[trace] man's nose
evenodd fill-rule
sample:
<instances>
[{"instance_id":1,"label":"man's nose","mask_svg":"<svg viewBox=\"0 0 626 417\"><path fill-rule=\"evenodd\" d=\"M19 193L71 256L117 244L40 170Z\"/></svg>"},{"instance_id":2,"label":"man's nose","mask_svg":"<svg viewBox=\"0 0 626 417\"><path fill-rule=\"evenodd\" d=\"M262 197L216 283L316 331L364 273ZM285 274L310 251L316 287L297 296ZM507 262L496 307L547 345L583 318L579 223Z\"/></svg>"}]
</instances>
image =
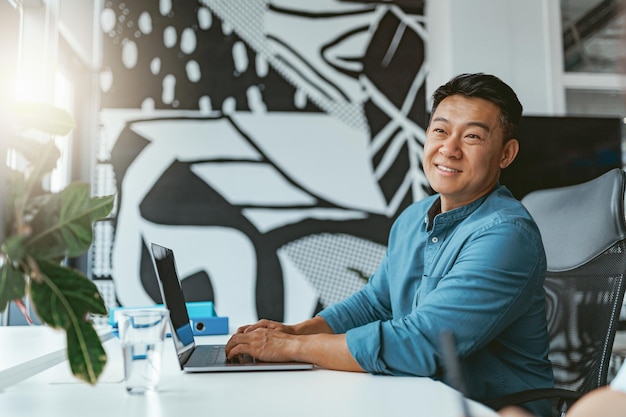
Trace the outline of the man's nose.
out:
<instances>
[{"instance_id":1,"label":"man's nose","mask_svg":"<svg viewBox=\"0 0 626 417\"><path fill-rule=\"evenodd\" d=\"M451 158L460 158L461 155L460 140L456 135L451 135L442 143L439 149L440 154L446 157Z\"/></svg>"}]
</instances>

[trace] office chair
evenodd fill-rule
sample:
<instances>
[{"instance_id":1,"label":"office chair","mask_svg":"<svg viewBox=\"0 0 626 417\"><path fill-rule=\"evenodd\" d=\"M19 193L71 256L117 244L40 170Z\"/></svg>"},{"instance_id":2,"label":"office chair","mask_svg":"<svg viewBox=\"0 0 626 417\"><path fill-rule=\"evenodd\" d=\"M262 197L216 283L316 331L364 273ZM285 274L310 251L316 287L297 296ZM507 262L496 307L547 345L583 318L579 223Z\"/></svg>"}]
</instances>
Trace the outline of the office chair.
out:
<instances>
[{"instance_id":1,"label":"office chair","mask_svg":"<svg viewBox=\"0 0 626 417\"><path fill-rule=\"evenodd\" d=\"M485 402L496 410L506 405L517 405L540 399L552 399L554 415L560 415L585 393L606 384L610 358L625 289L626 256L625 175L623 169L613 169L593 180L578 185L532 192L521 200L538 224L546 252L548 269L544 286L546 291L546 310L550 343L549 357L553 365L555 384L554 389L537 389L515 393Z\"/></svg>"}]
</instances>

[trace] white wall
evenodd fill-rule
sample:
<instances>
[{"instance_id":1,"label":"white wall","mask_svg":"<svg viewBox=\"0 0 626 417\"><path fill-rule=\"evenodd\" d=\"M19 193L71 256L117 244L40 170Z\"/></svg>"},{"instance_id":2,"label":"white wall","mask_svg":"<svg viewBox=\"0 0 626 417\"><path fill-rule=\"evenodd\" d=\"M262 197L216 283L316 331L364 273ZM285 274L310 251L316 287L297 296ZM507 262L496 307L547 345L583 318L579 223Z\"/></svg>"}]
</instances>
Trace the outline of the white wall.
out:
<instances>
[{"instance_id":1,"label":"white wall","mask_svg":"<svg viewBox=\"0 0 626 417\"><path fill-rule=\"evenodd\" d=\"M428 96L439 86L457 74L468 72L482 72L494 74L513 87L524 107L525 114L544 115L564 114L565 105L562 83L562 67L560 9L558 0L528 0L524 1L508 0L432 0L427 2L426 12L428 23L429 41L427 45L427 58L429 63Z\"/></svg>"}]
</instances>

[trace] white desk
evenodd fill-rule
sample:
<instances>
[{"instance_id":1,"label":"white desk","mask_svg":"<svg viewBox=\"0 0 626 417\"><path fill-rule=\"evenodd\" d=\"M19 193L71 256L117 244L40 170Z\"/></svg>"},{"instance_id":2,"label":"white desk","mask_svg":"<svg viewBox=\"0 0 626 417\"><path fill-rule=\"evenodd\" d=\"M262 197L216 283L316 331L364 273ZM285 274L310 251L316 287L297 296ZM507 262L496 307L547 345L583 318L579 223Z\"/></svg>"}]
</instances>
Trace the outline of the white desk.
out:
<instances>
[{"instance_id":1,"label":"white desk","mask_svg":"<svg viewBox=\"0 0 626 417\"><path fill-rule=\"evenodd\" d=\"M158 393L138 398L127 394L122 381L123 372L119 340L113 339L104 343L109 359L108 365L96 386L90 386L74 379L66 362L54 366L48 370L4 389L0 396L0 416L5 417L41 416L54 417L110 417L131 416L135 417L198 416L216 417L220 416L331 417L404 416L461 417L460 399L457 392L443 384L427 378L373 376L368 374L331 371L320 369L300 371L187 374L180 372L171 340L166 340L162 376ZM477 403L469 402L474 417L494 417L496 413ZM226 340L225 336L201 338L203 342L220 343ZM0 338L4 339L3 329L0 328Z\"/></svg>"},{"instance_id":2,"label":"white desk","mask_svg":"<svg viewBox=\"0 0 626 417\"><path fill-rule=\"evenodd\" d=\"M45 326L11 326L0 328L0 391L7 387L23 380L66 360L65 348L66 344L65 333Z\"/></svg>"},{"instance_id":3,"label":"white desk","mask_svg":"<svg viewBox=\"0 0 626 417\"><path fill-rule=\"evenodd\" d=\"M65 332L45 326L1 326L0 331L0 391L10 386L50 368L55 365L66 361L66 337ZM111 336L108 330L100 329L99 333L102 341L108 340Z\"/></svg>"}]
</instances>

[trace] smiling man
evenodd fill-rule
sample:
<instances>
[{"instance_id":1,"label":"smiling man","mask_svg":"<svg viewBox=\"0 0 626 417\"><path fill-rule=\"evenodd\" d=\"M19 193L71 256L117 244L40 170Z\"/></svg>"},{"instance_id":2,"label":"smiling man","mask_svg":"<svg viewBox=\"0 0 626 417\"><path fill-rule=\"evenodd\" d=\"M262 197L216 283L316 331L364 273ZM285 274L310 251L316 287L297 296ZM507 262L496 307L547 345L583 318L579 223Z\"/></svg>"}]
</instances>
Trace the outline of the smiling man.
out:
<instances>
[{"instance_id":1,"label":"smiling man","mask_svg":"<svg viewBox=\"0 0 626 417\"><path fill-rule=\"evenodd\" d=\"M537 226L523 206L499 181L500 171L510 165L518 153L519 143L515 136L522 109L515 92L497 77L480 73L459 75L436 90L433 96L433 107L424 150L424 171L435 194L411 205L398 217L390 232L387 252L380 266L363 289L341 302L327 308L314 318L295 325L288 325L266 320L240 328L227 345L228 355L248 354L266 361L294 360L311 362L330 369L371 372L375 374L429 376L438 379L443 377L444 367L439 342L442 332L453 332L465 377L468 397L485 400L525 389L544 388L553 386L552 368L549 360L543 283L546 271L545 254ZM540 417L550 415L549 403L539 402L526 406Z\"/></svg>"}]
</instances>

